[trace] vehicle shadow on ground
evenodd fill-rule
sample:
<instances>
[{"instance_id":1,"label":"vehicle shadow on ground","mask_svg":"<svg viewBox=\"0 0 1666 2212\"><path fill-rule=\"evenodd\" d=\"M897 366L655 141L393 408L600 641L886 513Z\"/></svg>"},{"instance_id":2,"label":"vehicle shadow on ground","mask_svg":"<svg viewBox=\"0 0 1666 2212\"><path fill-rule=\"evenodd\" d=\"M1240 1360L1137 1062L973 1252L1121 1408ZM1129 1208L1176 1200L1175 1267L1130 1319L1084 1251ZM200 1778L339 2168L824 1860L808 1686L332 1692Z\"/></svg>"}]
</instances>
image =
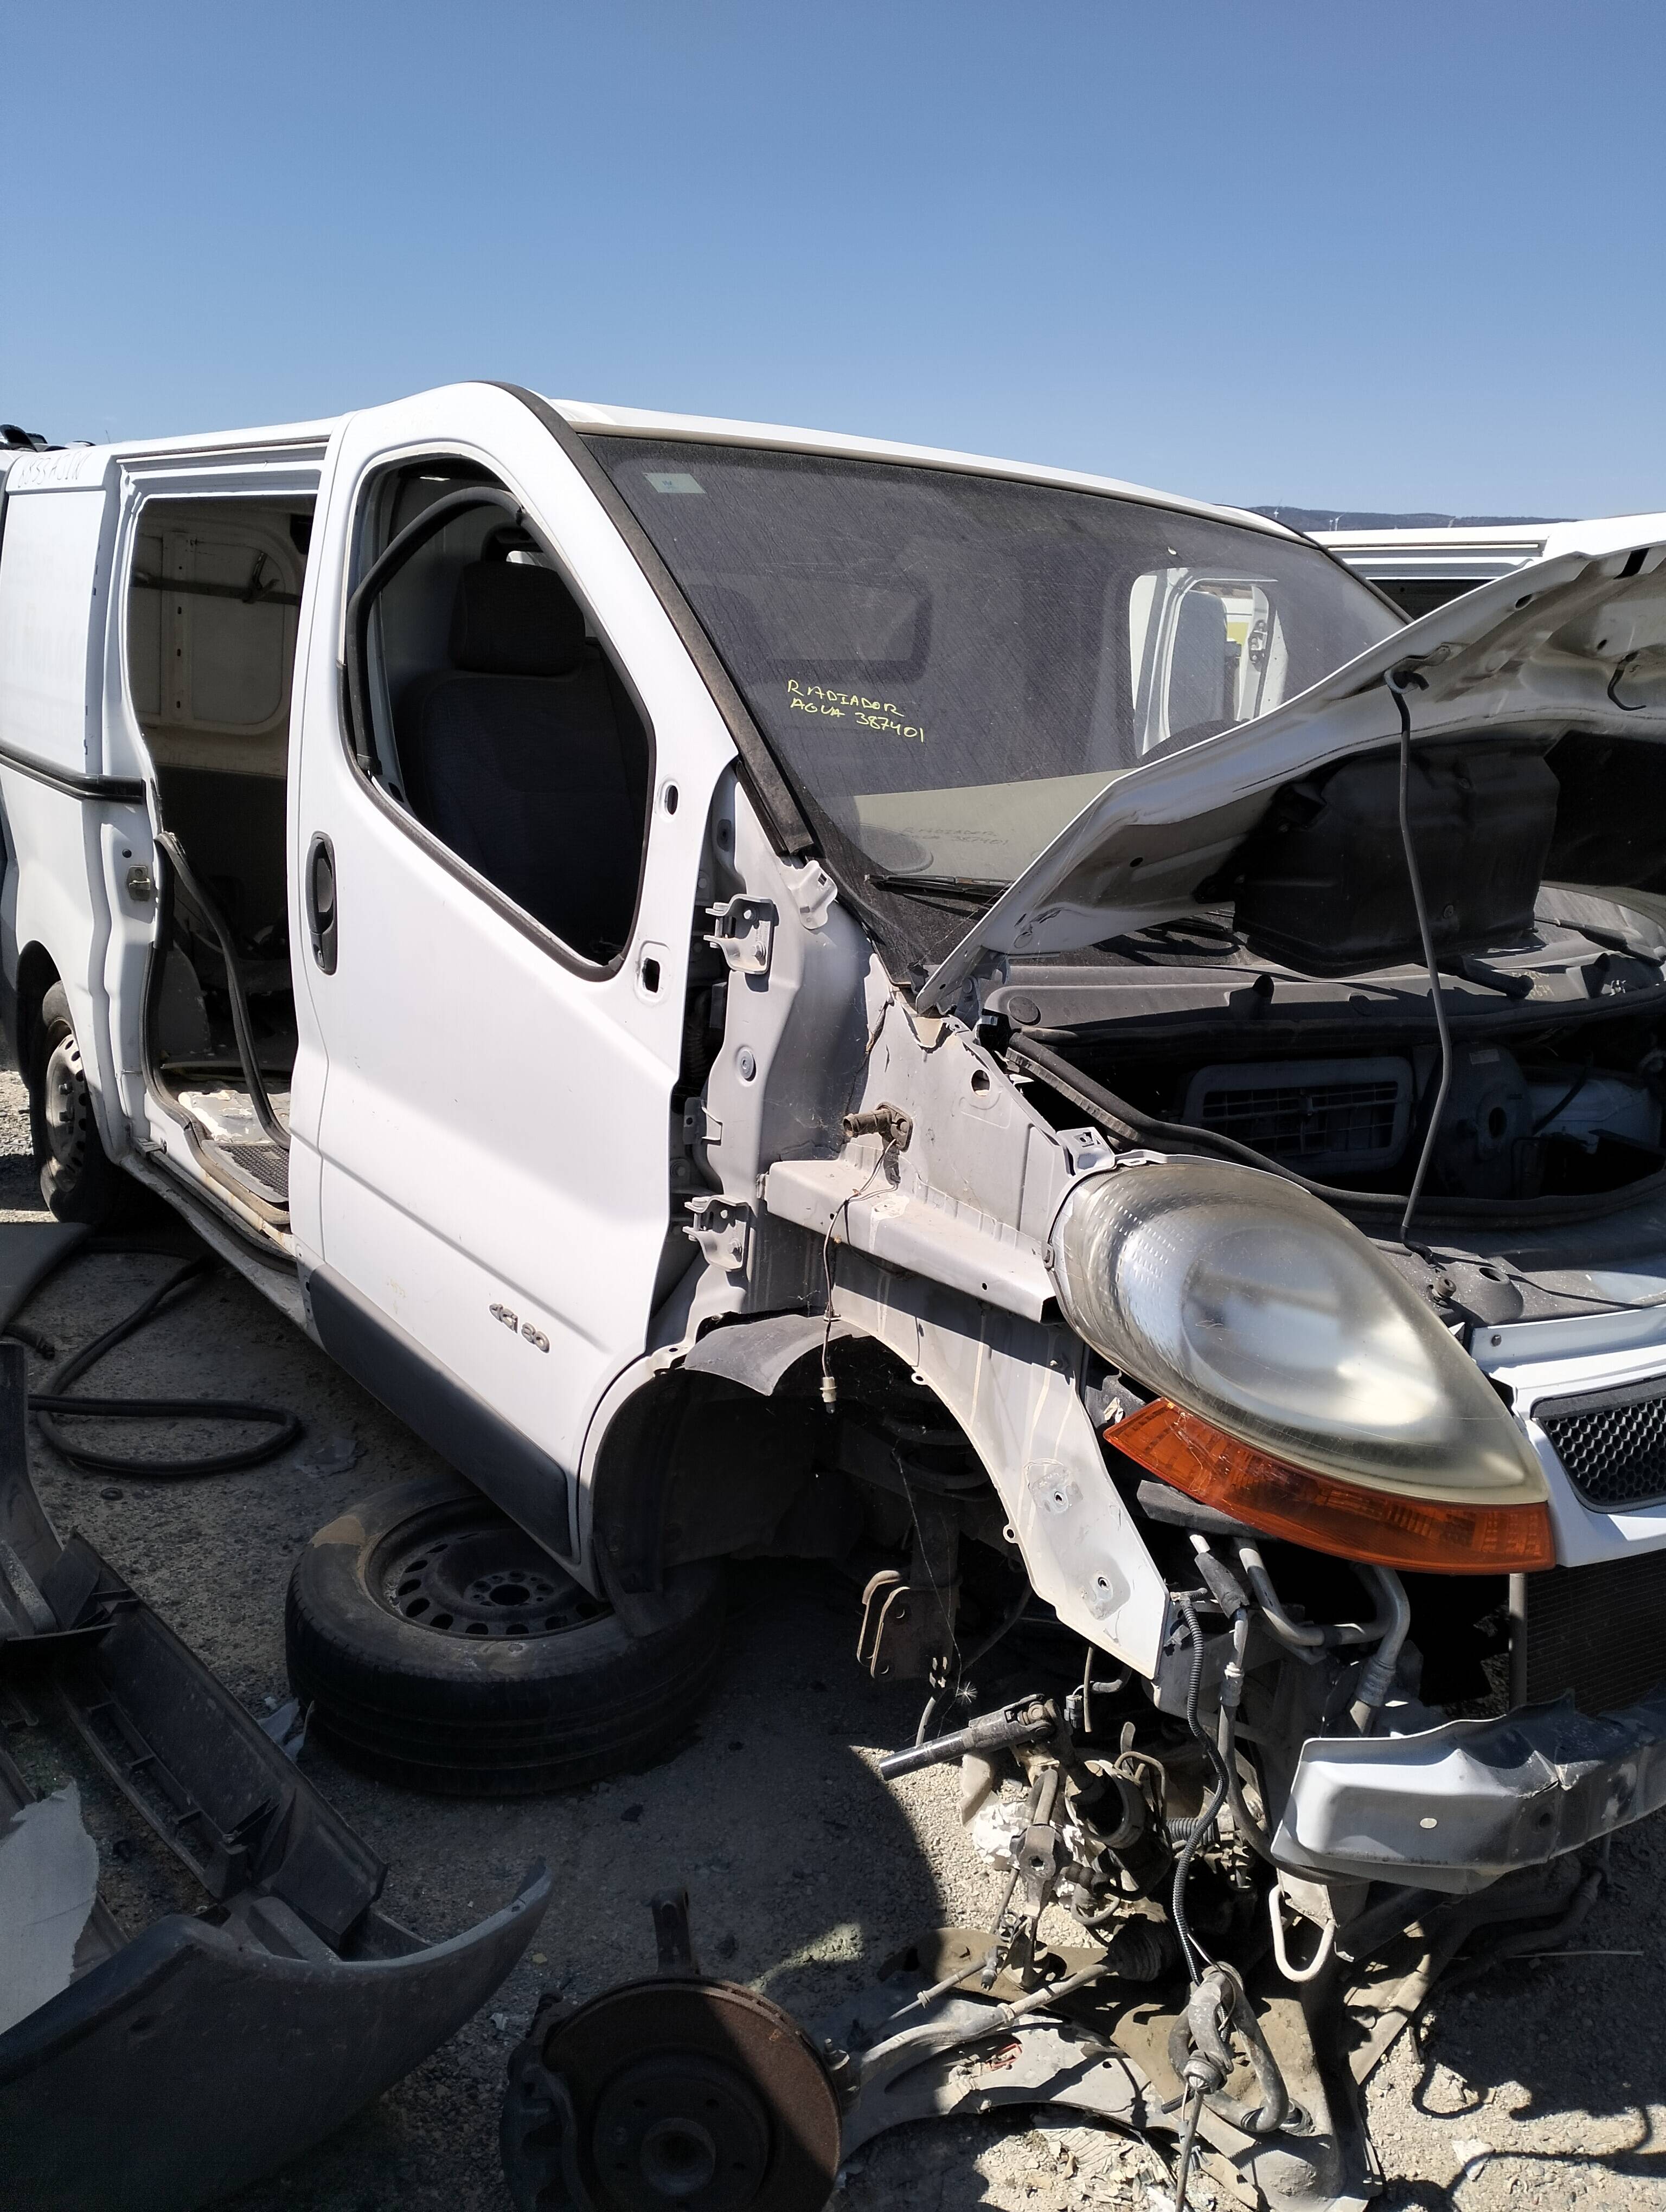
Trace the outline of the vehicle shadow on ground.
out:
<instances>
[{"instance_id":1,"label":"vehicle shadow on ground","mask_svg":"<svg viewBox=\"0 0 1666 2212\"><path fill-rule=\"evenodd\" d=\"M1384 2147L1389 2181L1383 2212L1433 2212L1516 2201L1560 2204L1591 2193L1599 2204L1666 2203L1666 2150L1660 2104L1666 2086L1657 2005L1666 1942L1657 1910L1666 1869L1666 1824L1657 1819L1621 1832L1614 1841L1608 1890L1561 1956L1500 1963L1471 1984L1438 1991L1420 2027L1409 2090L1414 2111L1450 2133L1453 2174L1445 2183L1396 2177L1392 2148Z\"/></svg>"}]
</instances>

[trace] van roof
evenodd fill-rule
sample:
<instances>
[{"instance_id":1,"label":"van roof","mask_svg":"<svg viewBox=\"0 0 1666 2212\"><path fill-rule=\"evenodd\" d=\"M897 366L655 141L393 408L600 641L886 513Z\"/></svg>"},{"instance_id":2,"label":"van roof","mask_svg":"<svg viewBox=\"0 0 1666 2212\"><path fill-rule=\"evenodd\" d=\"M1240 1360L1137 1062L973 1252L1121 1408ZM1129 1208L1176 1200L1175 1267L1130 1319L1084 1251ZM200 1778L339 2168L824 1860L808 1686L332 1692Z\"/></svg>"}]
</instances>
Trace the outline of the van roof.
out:
<instances>
[{"instance_id":1,"label":"van roof","mask_svg":"<svg viewBox=\"0 0 1666 2212\"><path fill-rule=\"evenodd\" d=\"M15 448L0 451L0 483L18 489L97 484L112 462L263 453L322 455L330 437L344 418L161 438L73 444L41 449Z\"/></svg>"},{"instance_id":2,"label":"van roof","mask_svg":"<svg viewBox=\"0 0 1666 2212\"><path fill-rule=\"evenodd\" d=\"M777 450L924 465L947 470L1062 486L1132 498L1179 512L1218 519L1287 540L1301 535L1269 517L1100 475L935 447L800 428L556 398L548 402L575 430L745 445ZM298 453L323 447L347 416L309 422L161 438L0 453L0 479L17 487L95 483L111 462L282 449Z\"/></svg>"}]
</instances>

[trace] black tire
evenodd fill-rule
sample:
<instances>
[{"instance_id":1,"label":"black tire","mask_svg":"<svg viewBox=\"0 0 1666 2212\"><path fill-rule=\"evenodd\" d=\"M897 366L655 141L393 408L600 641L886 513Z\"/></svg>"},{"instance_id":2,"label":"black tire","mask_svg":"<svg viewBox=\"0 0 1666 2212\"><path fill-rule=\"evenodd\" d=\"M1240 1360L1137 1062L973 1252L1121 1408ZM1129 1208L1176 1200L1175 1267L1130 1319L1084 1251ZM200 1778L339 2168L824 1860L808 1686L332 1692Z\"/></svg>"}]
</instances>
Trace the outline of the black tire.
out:
<instances>
[{"instance_id":1,"label":"black tire","mask_svg":"<svg viewBox=\"0 0 1666 2212\"><path fill-rule=\"evenodd\" d=\"M120 1191L120 1173L104 1150L94 1116L91 1095L64 986L55 981L43 997L28 1081L32 1135L43 1199L56 1218L98 1225L109 1218Z\"/></svg>"},{"instance_id":2,"label":"black tire","mask_svg":"<svg viewBox=\"0 0 1666 2212\"><path fill-rule=\"evenodd\" d=\"M408 1481L378 1492L318 1532L295 1565L287 1596L286 1640L290 1686L325 1738L354 1764L383 1779L437 1794L501 1796L568 1789L654 1764L682 1745L717 1670L723 1610L721 1568L714 1561L673 1570L666 1579L672 1624L647 1638L632 1638L605 1604L590 1598L543 1550L461 1478L444 1476Z\"/></svg>"}]
</instances>

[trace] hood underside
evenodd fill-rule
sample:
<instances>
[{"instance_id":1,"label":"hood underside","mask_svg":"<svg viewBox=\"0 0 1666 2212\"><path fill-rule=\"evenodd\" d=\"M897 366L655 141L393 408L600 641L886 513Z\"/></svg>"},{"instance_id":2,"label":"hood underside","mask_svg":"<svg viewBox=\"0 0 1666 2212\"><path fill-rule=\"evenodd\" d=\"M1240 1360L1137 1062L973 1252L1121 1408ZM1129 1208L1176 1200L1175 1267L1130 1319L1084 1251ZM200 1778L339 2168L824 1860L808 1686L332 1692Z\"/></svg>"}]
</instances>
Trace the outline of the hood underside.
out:
<instances>
[{"instance_id":1,"label":"hood underside","mask_svg":"<svg viewBox=\"0 0 1666 2212\"><path fill-rule=\"evenodd\" d=\"M1462 865L1509 847L1468 929L1455 917L1450 943L1484 943L1488 917L1530 908L1536 886L1506 879L1539 870L1568 884L1645 888L1666 865L1666 816L1656 825L1639 783L1666 763L1666 544L1649 544L1596 556L1562 554L1479 587L1399 631L1274 712L1117 776L1104 788L974 924L920 988L916 1003L927 1013L953 1010L970 979L1007 960L1067 952L1196 912L1201 903L1243 903L1271 880L1266 855L1292 825L1323 841L1327 819L1363 819L1381 846L1381 793L1367 763L1384 761L1400 742L1399 714L1383 678L1397 671L1408 685L1422 815L1442 830ZM1329 950L1286 940L1279 956L1314 973L1359 972L1404 954L1395 931L1362 912ZM1358 761L1357 788L1335 781L1335 764Z\"/></svg>"}]
</instances>

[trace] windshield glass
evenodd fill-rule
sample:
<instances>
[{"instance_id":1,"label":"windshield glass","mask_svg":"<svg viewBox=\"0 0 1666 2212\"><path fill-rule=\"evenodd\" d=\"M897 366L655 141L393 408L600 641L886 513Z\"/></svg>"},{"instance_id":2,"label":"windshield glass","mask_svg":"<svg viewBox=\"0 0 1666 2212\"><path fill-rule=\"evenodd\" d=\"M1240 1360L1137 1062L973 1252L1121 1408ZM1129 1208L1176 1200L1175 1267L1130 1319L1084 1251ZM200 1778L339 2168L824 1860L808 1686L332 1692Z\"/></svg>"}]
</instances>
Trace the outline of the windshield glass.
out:
<instances>
[{"instance_id":1,"label":"windshield glass","mask_svg":"<svg viewBox=\"0 0 1666 2212\"><path fill-rule=\"evenodd\" d=\"M1273 708L1395 630L1395 614L1344 570L1308 544L1121 497L905 465L631 437L587 440L677 580L801 798L858 848L871 881L891 886L1003 888L1108 782L1154 753L1193 744Z\"/></svg>"}]
</instances>

